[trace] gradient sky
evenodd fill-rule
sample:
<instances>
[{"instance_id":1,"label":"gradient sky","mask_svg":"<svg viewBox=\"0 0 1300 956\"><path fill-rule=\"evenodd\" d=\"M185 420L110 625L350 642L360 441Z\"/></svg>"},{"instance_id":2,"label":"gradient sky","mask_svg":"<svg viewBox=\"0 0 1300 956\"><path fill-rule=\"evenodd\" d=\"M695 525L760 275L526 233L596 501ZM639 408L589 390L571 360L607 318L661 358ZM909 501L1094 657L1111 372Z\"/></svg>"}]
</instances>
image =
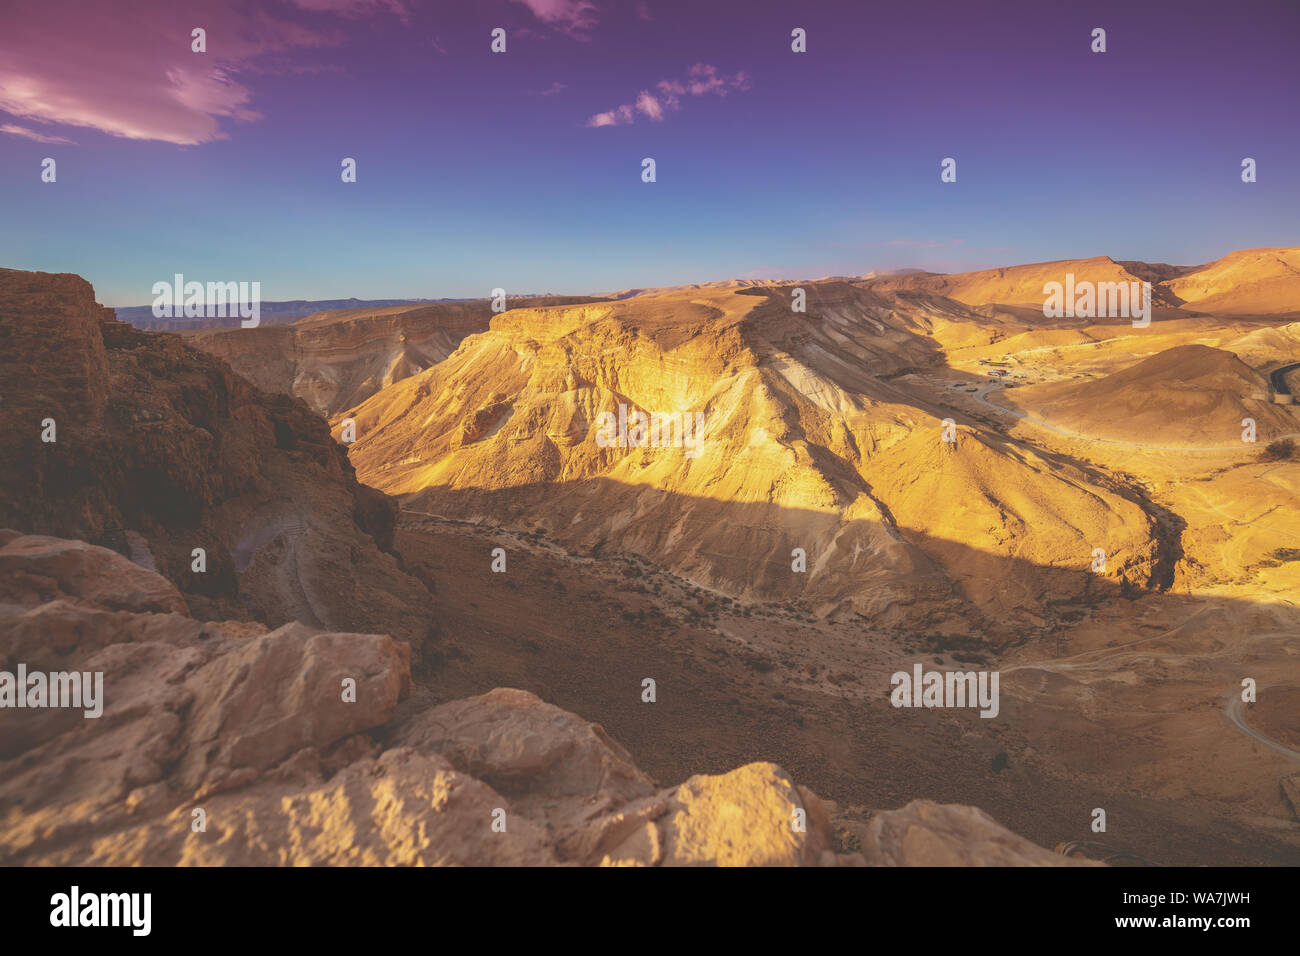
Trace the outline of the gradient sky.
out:
<instances>
[{"instance_id":1,"label":"gradient sky","mask_svg":"<svg viewBox=\"0 0 1300 956\"><path fill-rule=\"evenodd\" d=\"M85 275L106 305L147 305L156 280L261 281L263 299L486 296L497 285L513 292L594 292L730 278L802 278L911 266L947 271L1092 255L1195 264L1239 248L1300 245L1300 3L1293 0L1058 2L667 0L294 0L257 4L153 0L0 2L0 266ZM207 28L207 55L190 52L192 27ZM942 158L957 158L958 182L940 183ZM507 29L507 53L488 51L493 27ZM340 182L342 158L358 160L358 183ZM1106 28L1108 53L1090 53L1092 28ZM40 182L41 159L57 159L58 183ZM790 52L792 28L807 29L808 53ZM1257 159L1259 182L1241 183L1240 161ZM658 182L641 183L641 159L656 158Z\"/></svg>"}]
</instances>

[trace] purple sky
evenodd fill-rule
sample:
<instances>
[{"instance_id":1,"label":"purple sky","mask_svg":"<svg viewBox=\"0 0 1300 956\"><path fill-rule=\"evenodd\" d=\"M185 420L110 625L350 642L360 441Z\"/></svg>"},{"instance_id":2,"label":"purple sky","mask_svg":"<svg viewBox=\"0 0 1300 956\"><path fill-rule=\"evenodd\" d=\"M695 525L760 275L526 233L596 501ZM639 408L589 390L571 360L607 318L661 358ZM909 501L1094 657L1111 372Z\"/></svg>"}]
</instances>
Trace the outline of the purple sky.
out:
<instances>
[{"instance_id":1,"label":"purple sky","mask_svg":"<svg viewBox=\"0 0 1300 956\"><path fill-rule=\"evenodd\" d=\"M0 62L0 266L85 274L108 305L147 304L153 282L172 278L261 281L263 298L482 296L498 285L512 292L591 292L737 277L812 277L905 266L950 270L1097 254L1182 263L1204 262L1239 247L1300 244L1300 4L1290 0L1057 3L1045 2L663 2L659 0L488 0L461 4L398 0L297 0L259 4L151 0L4 2ZM1241 183L1242 158L1258 160L1258 183ZM940 183L942 158L957 159L957 183ZM340 182L342 158L357 159L358 182ZM507 53L490 52L492 28L507 30ZM1092 28L1107 30L1107 53L1090 52ZM43 158L57 160L57 183L40 182ZM191 52L192 28L207 30L207 53ZM656 159L658 182L641 182L642 158ZM806 29L808 53L791 52L793 28Z\"/></svg>"}]
</instances>

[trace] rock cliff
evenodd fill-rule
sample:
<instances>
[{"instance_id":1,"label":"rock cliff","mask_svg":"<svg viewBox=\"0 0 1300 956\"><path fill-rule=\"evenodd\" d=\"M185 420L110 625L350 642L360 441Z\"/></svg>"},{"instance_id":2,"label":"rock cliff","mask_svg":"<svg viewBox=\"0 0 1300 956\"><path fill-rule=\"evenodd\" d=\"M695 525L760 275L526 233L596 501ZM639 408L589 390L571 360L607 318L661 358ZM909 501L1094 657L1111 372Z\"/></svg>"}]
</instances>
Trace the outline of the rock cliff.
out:
<instances>
[{"instance_id":1,"label":"rock cliff","mask_svg":"<svg viewBox=\"0 0 1300 956\"><path fill-rule=\"evenodd\" d=\"M427 625L410 611L427 606L428 594L387 549L393 532L396 507L388 497L357 482L351 464L323 421L299 401L255 388L218 359L187 346L175 335L138 331L95 303L92 287L78 276L0 270L0 340L7 358L0 366L0 431L8 451L0 465L0 524L26 531L62 535L112 547L163 573L197 609L214 616L256 619L273 626L296 620L331 629L382 629L418 641Z\"/></svg>"}]
</instances>

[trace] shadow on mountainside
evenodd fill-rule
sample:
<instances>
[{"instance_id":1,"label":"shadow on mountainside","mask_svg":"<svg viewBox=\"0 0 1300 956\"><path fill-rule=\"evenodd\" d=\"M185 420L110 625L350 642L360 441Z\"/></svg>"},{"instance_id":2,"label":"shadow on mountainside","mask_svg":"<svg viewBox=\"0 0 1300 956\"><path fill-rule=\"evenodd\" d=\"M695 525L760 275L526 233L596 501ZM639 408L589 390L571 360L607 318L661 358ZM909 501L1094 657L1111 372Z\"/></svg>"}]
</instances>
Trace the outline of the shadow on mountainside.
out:
<instances>
[{"instance_id":1,"label":"shadow on mountainside","mask_svg":"<svg viewBox=\"0 0 1300 956\"><path fill-rule=\"evenodd\" d=\"M1300 679L1284 650L1300 619L1293 606L1142 589L1077 569L1046 568L950 542L911 541L920 550L940 549L955 566L982 570L947 594L916 595L915 624L879 626L860 615L838 622L816 619L792 589L773 602L742 601L659 568L652 555L618 551L603 540L559 541L577 504L540 515L532 506L555 488L439 491L406 509L395 544L408 566L431 585L439 638L428 647L416 675L427 693L444 700L504 685L523 687L606 726L649 771L667 780L762 758L780 763L826 796L850 806L889 808L916 797L973 803L1044 844L1086 838L1093 808L1105 808L1113 821L1107 839L1152 860L1170 863L1296 863L1300 857L1277 777L1298 767L1232 728L1223 715L1222 695L1239 691L1243 675L1288 685ZM893 708L889 703L890 674L919 664L941 669L1004 670L999 717L984 720L971 710ZM1018 633L942 633L926 621L981 617L977 602L961 596L979 590L1015 590L1041 602L1045 625ZM1247 809L1276 817L1287 841L1241 824ZM767 522L771 507L731 503L729 523ZM820 566L822 575L853 575L848 554ZM657 703L641 702L642 680L657 680ZM507 552L506 572L491 572L493 547ZM753 554L724 556L727 562L756 563L776 560ZM581 498L617 497L611 481ZM815 580L788 570L791 580Z\"/></svg>"}]
</instances>

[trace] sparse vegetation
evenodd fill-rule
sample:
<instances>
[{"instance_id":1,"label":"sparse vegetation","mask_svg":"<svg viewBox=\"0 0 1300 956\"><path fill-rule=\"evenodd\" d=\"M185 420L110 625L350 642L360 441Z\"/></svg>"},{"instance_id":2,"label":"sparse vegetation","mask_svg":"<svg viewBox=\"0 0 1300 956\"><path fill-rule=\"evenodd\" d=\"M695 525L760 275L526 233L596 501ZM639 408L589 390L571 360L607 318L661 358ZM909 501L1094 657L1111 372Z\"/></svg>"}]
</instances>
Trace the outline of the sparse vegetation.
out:
<instances>
[{"instance_id":1,"label":"sparse vegetation","mask_svg":"<svg viewBox=\"0 0 1300 956\"><path fill-rule=\"evenodd\" d=\"M1275 567L1288 563L1300 561L1300 549L1292 548L1282 548L1273 550L1260 564L1265 567Z\"/></svg>"},{"instance_id":2,"label":"sparse vegetation","mask_svg":"<svg viewBox=\"0 0 1300 956\"><path fill-rule=\"evenodd\" d=\"M1295 457L1295 443L1289 439L1281 439L1268 444L1262 454L1263 459L1267 461L1276 461L1289 460Z\"/></svg>"}]
</instances>

